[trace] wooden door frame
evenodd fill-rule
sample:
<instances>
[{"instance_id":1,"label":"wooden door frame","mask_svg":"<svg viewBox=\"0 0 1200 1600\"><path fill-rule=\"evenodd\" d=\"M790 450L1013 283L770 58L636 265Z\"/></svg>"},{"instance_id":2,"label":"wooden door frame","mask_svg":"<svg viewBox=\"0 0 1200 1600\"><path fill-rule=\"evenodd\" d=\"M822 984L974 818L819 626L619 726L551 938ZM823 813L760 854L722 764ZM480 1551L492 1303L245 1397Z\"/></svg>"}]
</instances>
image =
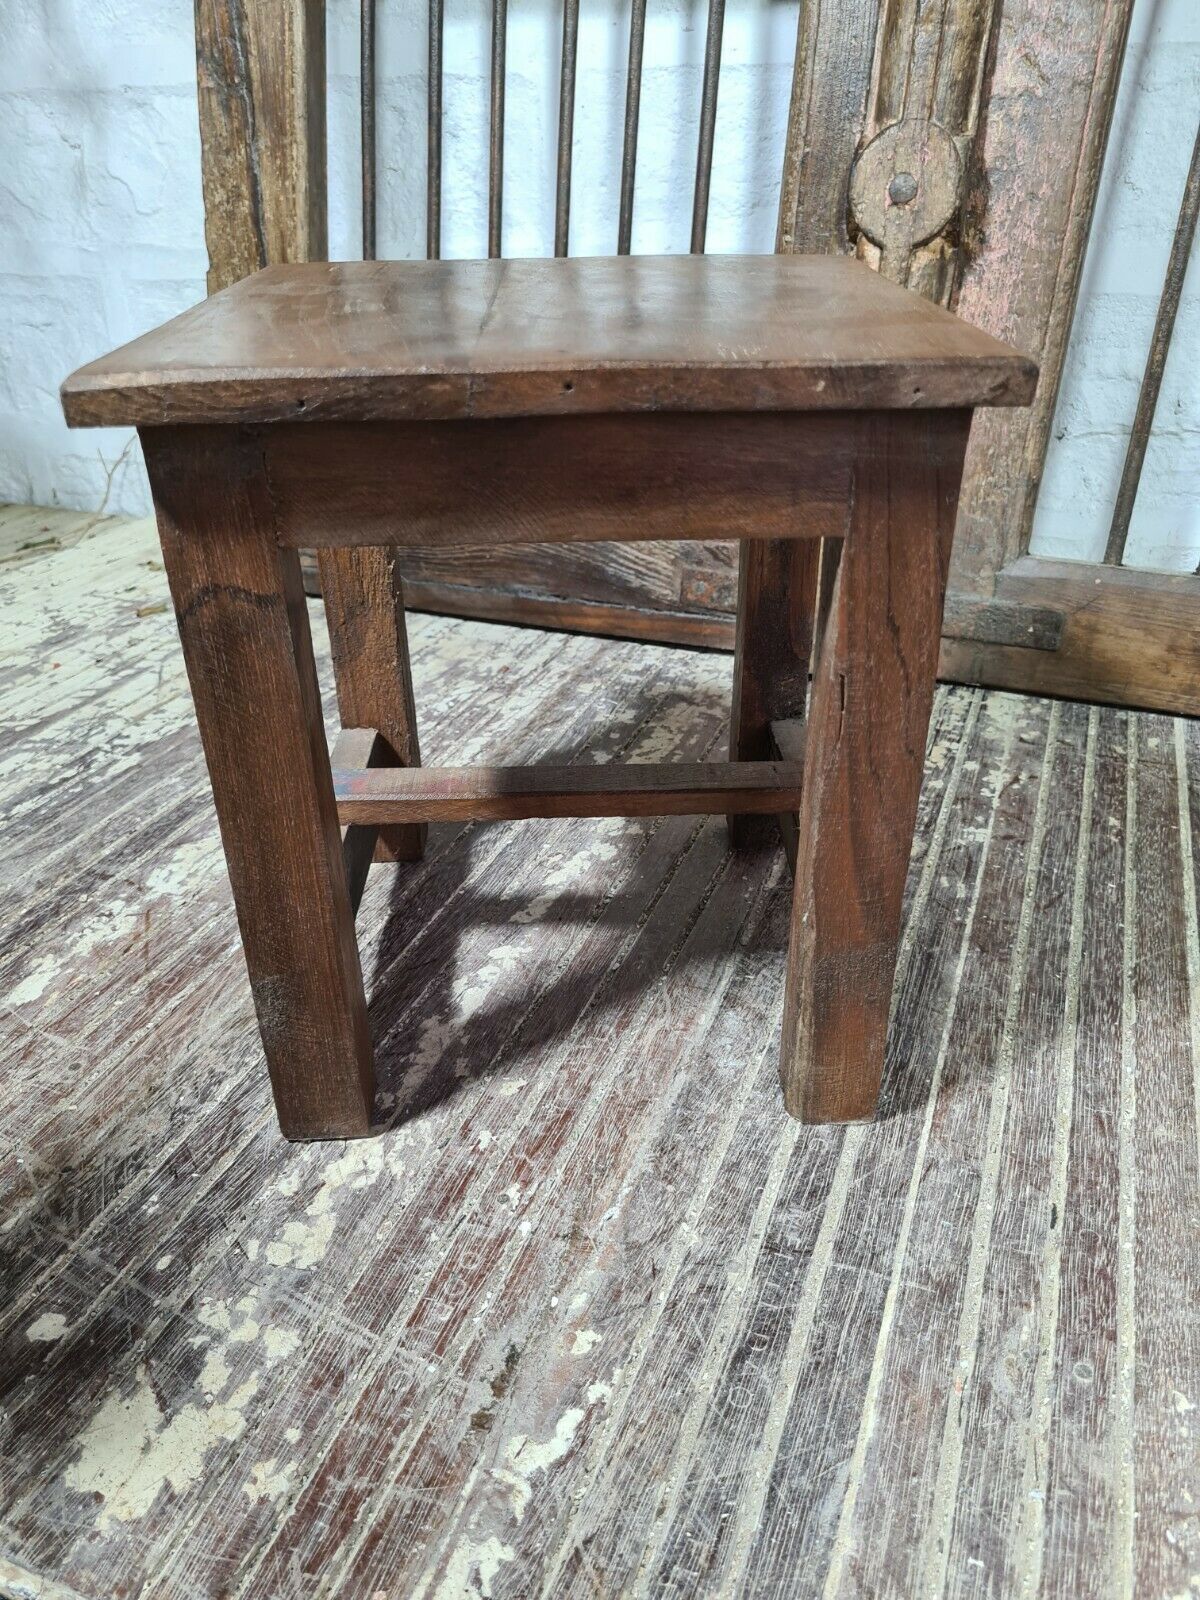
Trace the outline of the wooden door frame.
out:
<instances>
[{"instance_id":1,"label":"wooden door frame","mask_svg":"<svg viewBox=\"0 0 1200 1600\"><path fill-rule=\"evenodd\" d=\"M1042 364L1038 395L1030 412L981 414L968 459L941 651L941 675L956 681L1200 715L1200 579L1030 556L1029 541L1128 31L1132 0L1077 5L1069 27L1043 39L1038 0L947 0L934 27L912 0L808 0L801 10L780 205L779 249L850 249L1027 351ZM210 292L271 261L326 257L325 0L195 0L202 160ZM717 600L710 610L670 612L475 587L436 573L405 582L410 606L457 614L731 649L734 621ZM880 181L916 159L920 184L949 214L931 239L897 236ZM1015 245L1016 229L1037 247ZM1031 189L1040 215L1029 216Z\"/></svg>"}]
</instances>

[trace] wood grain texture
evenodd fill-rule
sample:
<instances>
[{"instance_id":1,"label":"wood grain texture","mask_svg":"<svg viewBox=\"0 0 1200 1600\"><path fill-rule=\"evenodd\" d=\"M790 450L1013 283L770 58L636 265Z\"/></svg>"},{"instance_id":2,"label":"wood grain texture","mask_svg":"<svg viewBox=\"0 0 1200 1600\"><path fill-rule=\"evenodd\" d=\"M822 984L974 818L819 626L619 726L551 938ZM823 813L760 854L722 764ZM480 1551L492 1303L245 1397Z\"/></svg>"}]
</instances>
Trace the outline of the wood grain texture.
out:
<instances>
[{"instance_id":1,"label":"wood grain texture","mask_svg":"<svg viewBox=\"0 0 1200 1600\"><path fill-rule=\"evenodd\" d=\"M1192 621L1198 590L1194 576L1105 568L1022 557L1001 574L994 598L947 590L938 678L964 684L988 683L1009 689L1200 716L1200 670ZM438 613L732 651L736 642L734 615L657 607L653 591L639 610L630 591L614 583L611 599L580 601L529 593L523 582L525 550L513 562L520 576L510 589L502 572L493 589L413 580L406 589L411 605ZM672 581L670 564L659 556L665 550L679 551L680 566L691 567L698 551L713 548L681 543L624 547L644 553L656 584ZM546 559L536 565L544 572L565 555L578 553L586 559L601 546L537 546ZM603 593L608 574L618 565L603 555L588 571L587 587ZM723 569L703 567L695 580L699 587L729 592ZM473 554L471 574L484 581L492 574L493 551ZM1038 662L1037 653L1057 652L1051 661ZM422 570L430 558L424 550L416 555ZM414 553L405 551L401 559L406 568ZM499 558L507 567L511 548Z\"/></svg>"},{"instance_id":2,"label":"wood grain texture","mask_svg":"<svg viewBox=\"0 0 1200 1600\"><path fill-rule=\"evenodd\" d=\"M1041 1487L1053 1511L1044 1522L1045 1544L1039 1553L1035 1539L1024 1542L1026 1571L1040 1566L1044 1588L1054 1594L1093 1588L1111 1593L1127 1582L1127 1560L1103 1571L1082 1536L1085 1524L1113 1526L1118 1514L1122 1428L1114 1398L1117 1392L1117 1308L1122 1106L1121 1058L1111 1044L1120 1038L1123 988L1111 979L1124 965L1124 914L1114 916L1114 888L1125 883L1128 728L1124 716L1093 713L1091 786L1083 791L1088 827L1078 843L1086 877L1072 932L1079 942L1078 999L1070 1028L1064 1030L1064 1066L1072 1086L1069 1121L1060 1134L1067 1139L1064 1193L1050 1202L1059 1209L1061 1233L1053 1320L1040 1333L1044 1350L1049 1345L1048 1441ZM1077 1313L1084 1304L1093 1308L1085 1326Z\"/></svg>"},{"instance_id":3,"label":"wood grain texture","mask_svg":"<svg viewBox=\"0 0 1200 1600\"><path fill-rule=\"evenodd\" d=\"M535 817L584 817L654 815L711 815L738 808L767 815L799 806L803 763L763 761L697 764L643 763L577 771L556 767L397 768L341 769L334 746L334 791L340 819L345 823L438 821L520 820Z\"/></svg>"},{"instance_id":4,"label":"wood grain texture","mask_svg":"<svg viewBox=\"0 0 1200 1600\"><path fill-rule=\"evenodd\" d=\"M286 543L337 547L366 542L473 549L523 536L551 543L619 539L635 543L661 539L819 537L844 531L852 458L845 413L813 415L781 412L501 419L481 426L460 423L282 424L262 429L260 437L279 513L279 537Z\"/></svg>"},{"instance_id":5,"label":"wood grain texture","mask_svg":"<svg viewBox=\"0 0 1200 1600\"><path fill-rule=\"evenodd\" d=\"M1045 588L1041 626L1006 618L999 591L1027 548L1129 23L1128 0L1061 5L1050 22L1037 4L998 6L990 0L956 0L932 9L901 0L866 0L860 5L802 7L780 211L779 249L856 250L872 266L1037 354L1044 370L1033 408L1027 416L982 416L972 436L951 575L944 671L957 680L1185 710L1195 705L1160 697L1154 671L1139 672L1137 685L1113 671L1107 641L1083 629L1060 652L1057 642L1078 606L1071 574ZM1129 591L1111 589L1101 573L1114 624L1123 635ZM844 96L842 116L815 115L816 94ZM873 57L863 36L848 51L847 36L878 15ZM1026 646L1053 652L1042 662L1028 662ZM1148 639L1154 656L1164 630L1152 623ZM869 90L860 74L871 59Z\"/></svg>"},{"instance_id":6,"label":"wood grain texture","mask_svg":"<svg viewBox=\"0 0 1200 1600\"><path fill-rule=\"evenodd\" d=\"M968 255L986 226L986 189L981 180L981 135L988 109L987 90L1001 8L996 0L953 0L929 13L909 0L883 0L873 62L871 89L849 190L857 253L893 281L908 285L941 305L954 305Z\"/></svg>"},{"instance_id":7,"label":"wood grain texture","mask_svg":"<svg viewBox=\"0 0 1200 1600\"><path fill-rule=\"evenodd\" d=\"M353 911L357 913L364 891L370 867L374 859L380 829L372 823L352 823L341 826L342 843L349 899ZM394 763L394 756L386 740L372 729L342 729L330 758L344 770L362 770Z\"/></svg>"},{"instance_id":8,"label":"wood grain texture","mask_svg":"<svg viewBox=\"0 0 1200 1600\"><path fill-rule=\"evenodd\" d=\"M1173 1131L1185 1127L1200 1134L1198 1084L1186 1082L1194 1038L1197 966L1188 942L1195 935L1195 879L1182 860L1184 777L1179 768L1180 743L1166 717L1142 717L1131 725L1128 749L1132 771L1126 794L1133 855L1125 881L1124 916L1133 936L1125 942L1123 1045L1128 1054L1124 1087L1141 1105L1120 1189L1124 1215L1118 1236L1124 1262L1125 1314L1131 1326L1121 1355L1132 1355L1132 1383L1125 1388L1129 1419L1126 1448L1144 1463L1131 1484L1133 1505L1123 1509L1149 1524L1132 1551L1133 1582L1138 1593L1184 1592L1200 1573L1200 1506L1193 1492L1200 1479L1191 1374L1200 1359L1200 1257L1192 1245L1200 1235L1200 1137L1181 1141Z\"/></svg>"},{"instance_id":9,"label":"wood grain texture","mask_svg":"<svg viewBox=\"0 0 1200 1600\"><path fill-rule=\"evenodd\" d=\"M851 163L861 134L872 70L872 47L877 34L880 0L820 0L800 8L788 124L785 138L776 249L788 252L849 252L847 192Z\"/></svg>"},{"instance_id":10,"label":"wood grain texture","mask_svg":"<svg viewBox=\"0 0 1200 1600\"><path fill-rule=\"evenodd\" d=\"M771 722L787 720L802 727L806 709L816 609L820 545L811 539L773 542L744 541L740 547L736 637L730 735L730 759L736 761L761 760L775 755ZM733 813L729 819L731 842L736 846L763 836L761 825L755 830L748 820Z\"/></svg>"},{"instance_id":11,"label":"wood grain texture","mask_svg":"<svg viewBox=\"0 0 1200 1600\"><path fill-rule=\"evenodd\" d=\"M411 610L627 638L639 638L703 648L733 649L733 610L736 603L738 547L731 542L661 541L643 544L596 541L569 545L503 545L461 553L422 546L399 551L406 603ZM315 553L300 553L306 593L320 597L320 581ZM710 607L728 606L727 613Z\"/></svg>"},{"instance_id":12,"label":"wood grain texture","mask_svg":"<svg viewBox=\"0 0 1200 1600\"><path fill-rule=\"evenodd\" d=\"M196 54L209 293L214 293L273 263L323 260L327 253L325 63L325 0L283 0L266 6L253 0L195 0Z\"/></svg>"},{"instance_id":13,"label":"wood grain texture","mask_svg":"<svg viewBox=\"0 0 1200 1600\"><path fill-rule=\"evenodd\" d=\"M828 591L828 616L814 661L804 788L799 820L795 896L781 1059L785 1101L792 1112L814 1122L866 1117L875 1106L884 1053L899 936L900 916L937 662L937 647L962 458L970 425L969 414L950 414L931 421L884 415L865 422L851 520Z\"/></svg>"},{"instance_id":14,"label":"wood grain texture","mask_svg":"<svg viewBox=\"0 0 1200 1600\"><path fill-rule=\"evenodd\" d=\"M1036 381L1036 366L1017 351L847 260L814 256L672 256L493 261L317 263L270 267L74 374L62 387L70 425L260 422L272 420L432 420L624 411L909 408L1028 404Z\"/></svg>"},{"instance_id":15,"label":"wood grain texture","mask_svg":"<svg viewBox=\"0 0 1200 1600\"><path fill-rule=\"evenodd\" d=\"M446 553L433 546L404 549L399 557L410 607L435 610L421 602L434 590L453 606L453 588L477 589L483 585L500 600L510 599L515 612L506 620L547 622L550 613L536 608L550 604L569 621L572 608L577 608L579 625L588 614L609 619L611 626L595 625L596 632L614 631L623 625L625 637L645 636L653 621L640 613L651 610L661 614L662 626L691 630L690 637L676 641L699 645L727 633L732 642L732 617L737 603L738 549L731 541L626 543L597 541L550 548L537 544L472 549L468 554ZM459 595L458 604L476 603L469 595ZM624 610L631 612L627 622L620 621Z\"/></svg>"},{"instance_id":16,"label":"wood grain texture","mask_svg":"<svg viewBox=\"0 0 1200 1600\"><path fill-rule=\"evenodd\" d=\"M878 1123L868 1128L803 1128L780 1113L774 1056L791 885L778 851L729 855L721 825L680 818L431 827L424 861L372 871L358 918L379 1051L381 1137L344 1146L284 1144L276 1131L190 699L154 529L110 524L102 537L0 574L6 740L0 752L6 938L0 945L0 1197L0 1587L73 1597L375 1593L570 1597L636 1593L844 1600L924 1592L942 1530L952 1530L940 1593L957 1600L1004 1593L1013 1576L1054 1600L1184 1591L1197 1570L1190 1509L1200 1500L1189 1428L1200 1360L1180 1310L1195 1293L1184 1242L1195 1232L1200 739L1195 724L953 687L938 694L931 723ZM722 656L417 616L409 619L426 757L434 761L707 761L724 754L731 668ZM338 721L317 605L310 606L330 733Z\"/></svg>"},{"instance_id":17,"label":"wood grain texture","mask_svg":"<svg viewBox=\"0 0 1200 1600\"><path fill-rule=\"evenodd\" d=\"M1050 786L1046 779L1047 707L1014 703L986 706L974 747L986 755L978 776L963 774L967 822L930 893L940 915L957 921L949 1014L941 1003L938 1032L913 1067L916 1082L897 1091L924 1114L900 1137L911 1140L896 1189L871 1202L867 1219L850 1211L847 1226L878 1228L877 1205L891 1208L880 1284L854 1284L852 1309L866 1323L838 1380L838 1404L853 1411L855 1388L866 1394L850 1445L822 1439L799 1396L808 1371L801 1371L768 1499L784 1522L778 1541L757 1540L748 1569L762 1583L774 1582L784 1560L809 1558L834 1538L833 1587L849 1588L860 1571L866 1584L889 1585L899 1595L927 1580L933 1593L946 1540L939 1519L960 1497L941 1464L953 1465L958 1413L970 1394L973 1320L979 1311L978 1245L989 1223L985 1171L1003 1146L990 1119L993 1100L1003 1104L1009 1067L1002 1032L1030 977L1026 936ZM833 1510L803 1504L787 1510L805 1466L831 1481ZM974 1567L945 1580L969 1594ZM858 1244L842 1246L862 1263Z\"/></svg>"},{"instance_id":18,"label":"wood grain texture","mask_svg":"<svg viewBox=\"0 0 1200 1600\"><path fill-rule=\"evenodd\" d=\"M210 437L206 446L146 430L143 441L172 595L214 793L262 1037L282 1128L289 1138L345 1137L367 1132L373 1085L370 1035L324 739L308 623L296 556L276 545L269 493L254 456L236 435ZM262 801L268 794L278 803L272 818Z\"/></svg>"},{"instance_id":19,"label":"wood grain texture","mask_svg":"<svg viewBox=\"0 0 1200 1600\"><path fill-rule=\"evenodd\" d=\"M770 731L774 758L783 761L802 760L806 741L806 724L798 718L771 722ZM794 876L798 851L798 833L799 819L798 810L778 813L776 820L788 865Z\"/></svg>"},{"instance_id":20,"label":"wood grain texture","mask_svg":"<svg viewBox=\"0 0 1200 1600\"><path fill-rule=\"evenodd\" d=\"M394 550L386 546L344 550L325 549L319 553L326 621L329 630L340 714L344 728L373 729L383 737L389 765L420 766L420 754L404 612L404 590ZM425 832L418 826L382 828L376 840L380 859L418 860L425 846Z\"/></svg>"},{"instance_id":21,"label":"wood grain texture","mask_svg":"<svg viewBox=\"0 0 1200 1600\"><path fill-rule=\"evenodd\" d=\"M956 636L942 640L941 675L951 681L995 683L1014 690L1194 715L1200 714L1200 644L1195 625L1200 579L1192 574L1160 574L1024 556L1000 573L995 592L997 603L1022 610L1058 614L1059 641L1054 651L1015 647L1007 641Z\"/></svg>"},{"instance_id":22,"label":"wood grain texture","mask_svg":"<svg viewBox=\"0 0 1200 1600\"><path fill-rule=\"evenodd\" d=\"M499 583L491 587L416 580L406 583L406 595L412 609L444 615L611 637L681 645L692 648L733 650L734 616L647 605L638 606L616 599L610 602L582 601L538 594ZM489 560L494 550L472 554L469 574L485 584L490 574ZM574 548L566 545L540 546L552 558ZM677 548L695 550L694 543L680 541ZM658 551L661 543L642 547ZM589 551L597 545L574 547ZM513 547L498 547L505 555Z\"/></svg>"}]
</instances>

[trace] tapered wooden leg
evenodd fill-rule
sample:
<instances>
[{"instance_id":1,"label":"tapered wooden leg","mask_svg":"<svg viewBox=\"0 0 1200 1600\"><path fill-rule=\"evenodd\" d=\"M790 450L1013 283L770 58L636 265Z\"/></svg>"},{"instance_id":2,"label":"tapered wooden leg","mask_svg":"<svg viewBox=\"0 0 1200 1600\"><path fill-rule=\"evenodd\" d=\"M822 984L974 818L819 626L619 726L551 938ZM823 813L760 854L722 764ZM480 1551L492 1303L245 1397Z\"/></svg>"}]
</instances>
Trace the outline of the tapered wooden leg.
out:
<instances>
[{"instance_id":1,"label":"tapered wooden leg","mask_svg":"<svg viewBox=\"0 0 1200 1600\"><path fill-rule=\"evenodd\" d=\"M211 781L262 1037L282 1132L291 1139L341 1138L367 1133L373 1093L372 1051L307 615L296 552L276 545L272 506L258 456L236 429L144 429L143 436L165 562Z\"/></svg>"},{"instance_id":2,"label":"tapered wooden leg","mask_svg":"<svg viewBox=\"0 0 1200 1600\"><path fill-rule=\"evenodd\" d=\"M943 599L970 413L869 413L854 423L858 438L852 510L837 567L827 569L827 611L815 666L809 713L780 1068L787 1109L808 1122L850 1121L872 1114L880 1086L904 895L936 673Z\"/></svg>"},{"instance_id":3,"label":"tapered wooden leg","mask_svg":"<svg viewBox=\"0 0 1200 1600\"><path fill-rule=\"evenodd\" d=\"M372 728L381 734L389 765L420 766L420 757L404 611L403 586L392 548L367 546L319 551L322 590L330 636L340 716L344 728ZM377 830L375 859L409 861L421 859L427 832L423 825L391 825Z\"/></svg>"},{"instance_id":4,"label":"tapered wooden leg","mask_svg":"<svg viewBox=\"0 0 1200 1600\"><path fill-rule=\"evenodd\" d=\"M730 747L731 761L772 760L776 754L770 732L770 722L805 718L818 574L820 540L801 538L793 540L749 540L741 541ZM728 818L731 843L738 847L761 840L770 826L770 819L742 815Z\"/></svg>"}]
</instances>

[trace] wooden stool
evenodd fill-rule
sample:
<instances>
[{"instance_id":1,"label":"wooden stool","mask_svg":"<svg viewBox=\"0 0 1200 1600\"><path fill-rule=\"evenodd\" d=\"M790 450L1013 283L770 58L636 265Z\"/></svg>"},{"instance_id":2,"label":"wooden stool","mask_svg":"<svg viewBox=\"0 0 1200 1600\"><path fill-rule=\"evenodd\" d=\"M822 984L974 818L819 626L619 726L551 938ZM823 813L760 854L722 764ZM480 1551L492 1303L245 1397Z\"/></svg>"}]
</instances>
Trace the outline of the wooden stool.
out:
<instances>
[{"instance_id":1,"label":"wooden stool","mask_svg":"<svg viewBox=\"0 0 1200 1600\"><path fill-rule=\"evenodd\" d=\"M339 1138L367 1132L373 1096L372 1052L353 916L371 857L418 858L426 820L726 812L736 844L759 814L779 815L794 854L795 882L782 1043L782 1077L788 1110L812 1122L867 1117L877 1098L938 650L945 582L972 407L1029 403L1037 369L1010 348L844 257L690 257L320 264L268 268L72 376L62 392L72 426L136 424L143 446L281 1127L289 1139ZM688 538L742 540L730 763L692 766L420 769L401 593L392 546ZM318 547L345 732L328 755L297 549Z\"/></svg>"}]
</instances>

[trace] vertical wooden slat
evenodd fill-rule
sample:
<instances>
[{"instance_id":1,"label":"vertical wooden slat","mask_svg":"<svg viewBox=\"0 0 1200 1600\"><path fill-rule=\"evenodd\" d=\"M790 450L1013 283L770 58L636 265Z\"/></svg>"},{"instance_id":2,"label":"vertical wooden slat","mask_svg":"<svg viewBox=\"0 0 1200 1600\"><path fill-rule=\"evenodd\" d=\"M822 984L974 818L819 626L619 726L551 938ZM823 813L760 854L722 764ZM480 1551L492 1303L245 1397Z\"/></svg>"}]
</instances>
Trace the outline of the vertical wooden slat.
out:
<instances>
[{"instance_id":1,"label":"vertical wooden slat","mask_svg":"<svg viewBox=\"0 0 1200 1600\"><path fill-rule=\"evenodd\" d=\"M561 257L568 255L574 108L579 14L579 0L564 0L557 162L555 233L555 255Z\"/></svg>"},{"instance_id":2,"label":"vertical wooden slat","mask_svg":"<svg viewBox=\"0 0 1200 1600\"><path fill-rule=\"evenodd\" d=\"M725 0L709 0L707 33L700 117L690 250L694 253L703 253L705 246L717 108L720 65L723 37Z\"/></svg>"},{"instance_id":3,"label":"vertical wooden slat","mask_svg":"<svg viewBox=\"0 0 1200 1600\"><path fill-rule=\"evenodd\" d=\"M1198 127L1151 340L1106 547L1104 561L1109 564L1121 564L1174 326L1200 211L1200 131Z\"/></svg>"},{"instance_id":4,"label":"vertical wooden slat","mask_svg":"<svg viewBox=\"0 0 1200 1600\"><path fill-rule=\"evenodd\" d=\"M440 258L441 242L442 137L444 0L429 0L428 31L427 146L427 255L430 260Z\"/></svg>"},{"instance_id":5,"label":"vertical wooden slat","mask_svg":"<svg viewBox=\"0 0 1200 1600\"><path fill-rule=\"evenodd\" d=\"M910 286L939 303L950 305L957 293L967 255L963 222L980 133L981 87L993 49L1001 10L999 0L948 0L934 21L919 12L909 0L885 0L881 14L862 142L851 177L850 198L858 254L892 280Z\"/></svg>"},{"instance_id":6,"label":"vertical wooden slat","mask_svg":"<svg viewBox=\"0 0 1200 1600\"><path fill-rule=\"evenodd\" d=\"M1131 1565L1129 1592L1135 1596L1185 1594L1200 1571L1200 1523L1195 1506L1200 1477L1194 1406L1200 1359L1200 1251L1200 1163L1191 1037L1188 926L1175 743L1168 718L1131 719L1131 811L1136 825L1129 830L1128 916L1136 929L1129 960L1125 1011L1134 1105L1121 1132L1129 1139L1132 1171L1126 1228L1130 1369L1126 1398L1133 1469L1127 1491Z\"/></svg>"},{"instance_id":7,"label":"vertical wooden slat","mask_svg":"<svg viewBox=\"0 0 1200 1600\"><path fill-rule=\"evenodd\" d=\"M1004 118L989 117L980 159L988 172L986 238L964 281L957 305L959 313L1029 351L1040 361L1040 379L1033 406L1017 415L981 414L969 450L951 578L952 589L991 593L995 573L1027 551L1128 33L1133 0L1072 6L1065 28L1045 30L1043 0L1010 0L1005 8L990 103L1006 106ZM1040 87L1030 85L1026 41L1041 40L1039 64L1046 81L1060 86L1049 105Z\"/></svg>"},{"instance_id":8,"label":"vertical wooden slat","mask_svg":"<svg viewBox=\"0 0 1200 1600\"><path fill-rule=\"evenodd\" d=\"M376 253L376 63L375 0L361 0L360 23L361 182L362 200L362 255L364 260L374 260Z\"/></svg>"},{"instance_id":9,"label":"vertical wooden slat","mask_svg":"<svg viewBox=\"0 0 1200 1600\"><path fill-rule=\"evenodd\" d=\"M324 0L282 0L269 7L250 0L195 0L197 72L206 240L209 253L208 289L211 293L269 264L323 259L327 254Z\"/></svg>"},{"instance_id":10,"label":"vertical wooden slat","mask_svg":"<svg viewBox=\"0 0 1200 1600\"><path fill-rule=\"evenodd\" d=\"M631 13L619 214L617 254L624 255L630 254L636 165L646 10L646 0L632 0Z\"/></svg>"},{"instance_id":11,"label":"vertical wooden slat","mask_svg":"<svg viewBox=\"0 0 1200 1600\"><path fill-rule=\"evenodd\" d=\"M848 251L846 194L849 170L862 128L880 0L808 0L800 5L792 91L784 153L777 244L779 251Z\"/></svg>"},{"instance_id":12,"label":"vertical wooden slat","mask_svg":"<svg viewBox=\"0 0 1200 1600\"><path fill-rule=\"evenodd\" d=\"M507 0L492 0L489 166L488 256L497 259L502 252L505 83Z\"/></svg>"}]
</instances>

